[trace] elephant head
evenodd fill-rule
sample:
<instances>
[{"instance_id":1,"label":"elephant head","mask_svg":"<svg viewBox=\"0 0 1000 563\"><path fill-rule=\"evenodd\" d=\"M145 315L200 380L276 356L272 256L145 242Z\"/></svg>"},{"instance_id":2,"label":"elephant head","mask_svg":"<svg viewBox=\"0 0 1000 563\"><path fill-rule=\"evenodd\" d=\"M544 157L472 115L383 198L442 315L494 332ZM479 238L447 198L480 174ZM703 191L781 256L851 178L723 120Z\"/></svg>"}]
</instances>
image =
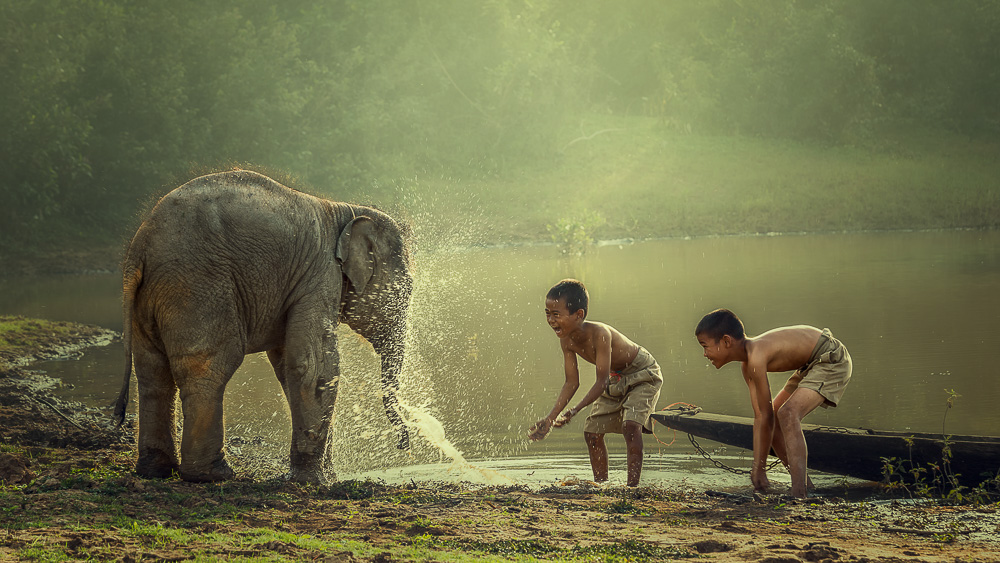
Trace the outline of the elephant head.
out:
<instances>
[{"instance_id":1,"label":"elephant head","mask_svg":"<svg viewBox=\"0 0 1000 563\"><path fill-rule=\"evenodd\" d=\"M397 448L404 449L409 448L409 435L400 413L396 394L399 388L399 376L404 359L407 318L413 281L410 272L410 258L405 235L400 226L388 216L376 210L365 208L355 208L356 217L350 221L340 234L336 249L336 256L346 280L341 312L341 321L368 340L381 358L381 380L383 391L383 405L388 418L399 430Z\"/></svg>"}]
</instances>

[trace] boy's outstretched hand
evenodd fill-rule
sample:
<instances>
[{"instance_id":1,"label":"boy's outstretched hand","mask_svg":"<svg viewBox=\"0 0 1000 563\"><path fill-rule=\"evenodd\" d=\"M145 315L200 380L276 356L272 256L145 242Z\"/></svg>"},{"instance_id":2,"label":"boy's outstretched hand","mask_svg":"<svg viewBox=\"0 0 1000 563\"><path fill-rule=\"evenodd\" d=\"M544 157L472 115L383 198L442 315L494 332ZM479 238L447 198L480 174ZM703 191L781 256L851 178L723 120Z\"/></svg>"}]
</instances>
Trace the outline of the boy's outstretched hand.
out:
<instances>
[{"instance_id":1,"label":"boy's outstretched hand","mask_svg":"<svg viewBox=\"0 0 1000 563\"><path fill-rule=\"evenodd\" d=\"M528 431L528 438L532 441L538 441L544 439L551 430L554 424L547 418L543 418L532 425Z\"/></svg>"}]
</instances>

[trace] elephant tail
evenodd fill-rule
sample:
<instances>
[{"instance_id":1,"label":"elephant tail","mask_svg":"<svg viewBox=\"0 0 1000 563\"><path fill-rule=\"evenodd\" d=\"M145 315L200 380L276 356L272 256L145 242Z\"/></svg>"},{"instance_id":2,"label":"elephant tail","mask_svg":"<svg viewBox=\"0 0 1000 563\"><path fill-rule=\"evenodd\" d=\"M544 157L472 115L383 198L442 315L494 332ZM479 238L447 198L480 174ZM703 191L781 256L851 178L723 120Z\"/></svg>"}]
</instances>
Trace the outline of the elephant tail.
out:
<instances>
[{"instance_id":1,"label":"elephant tail","mask_svg":"<svg viewBox=\"0 0 1000 563\"><path fill-rule=\"evenodd\" d=\"M133 316L135 296L142 279L142 265L126 258L123 273L123 341L125 352L125 364L124 375L121 389L114 407L113 419L119 428L124 423L128 401L132 371L132 346Z\"/></svg>"}]
</instances>

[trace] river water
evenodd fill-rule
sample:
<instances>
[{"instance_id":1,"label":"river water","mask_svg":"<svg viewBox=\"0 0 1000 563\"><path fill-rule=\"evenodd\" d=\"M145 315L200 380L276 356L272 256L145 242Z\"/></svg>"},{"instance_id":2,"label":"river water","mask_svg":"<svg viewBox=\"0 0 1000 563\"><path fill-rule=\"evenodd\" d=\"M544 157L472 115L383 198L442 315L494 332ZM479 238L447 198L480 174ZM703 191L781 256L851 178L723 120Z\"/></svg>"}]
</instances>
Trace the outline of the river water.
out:
<instances>
[{"instance_id":1,"label":"river water","mask_svg":"<svg viewBox=\"0 0 1000 563\"><path fill-rule=\"evenodd\" d=\"M737 363L715 370L704 358L692 330L703 314L721 306L738 312L751 336L777 326L802 323L828 328L848 346L854 361L854 376L838 409L816 409L806 423L956 434L1000 435L1000 381L994 364L1000 332L1000 232L952 231L707 238L598 245L582 257L564 257L556 246L440 249L418 254L408 354L401 396L420 432L411 452L397 452L381 407L377 360L368 344L345 329L341 331L342 381L334 425L333 465L341 476L371 476L387 479L431 478L531 483L590 476L580 420L535 444L524 438L526 426L548 412L563 381L558 341L543 318L544 295L550 286L566 276L584 280L591 294L590 318L609 323L649 350L658 359L665 377L658 409L680 400L717 413L753 416ZM121 331L120 285L117 273L0 281L0 313L91 323ZM229 436L270 444L261 448L266 455L287 455L288 416L284 398L264 355L249 356L228 386L225 409ZM657 426L656 437L647 437L644 483L684 481L696 485L743 486L748 479L721 472L701 460L685 436ZM80 359L36 365L72 386L65 397L104 406L115 399L125 359L120 344L87 351ZM621 438L608 435L613 482L624 481L624 452ZM710 453L732 465L747 467L748 453L707 443ZM581 396L593 379L592 366L581 361ZM779 390L787 374L773 374L772 392ZM959 395L948 409L949 390Z\"/></svg>"}]
</instances>

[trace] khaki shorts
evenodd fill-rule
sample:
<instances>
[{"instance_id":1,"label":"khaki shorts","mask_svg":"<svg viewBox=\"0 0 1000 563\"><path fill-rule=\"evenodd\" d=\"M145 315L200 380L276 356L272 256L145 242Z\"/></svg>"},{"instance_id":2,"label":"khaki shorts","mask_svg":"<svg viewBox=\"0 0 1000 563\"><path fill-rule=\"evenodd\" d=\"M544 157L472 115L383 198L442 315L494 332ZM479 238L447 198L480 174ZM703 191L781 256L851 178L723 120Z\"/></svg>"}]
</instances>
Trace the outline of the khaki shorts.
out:
<instances>
[{"instance_id":1,"label":"khaki shorts","mask_svg":"<svg viewBox=\"0 0 1000 563\"><path fill-rule=\"evenodd\" d=\"M821 406L825 408L838 405L852 374L852 359L846 348L840 341L833 337L830 329L823 329L822 333L807 364L797 370L788 380L783 390L790 394L800 387L813 390L820 394L825 400Z\"/></svg>"},{"instance_id":2,"label":"khaki shorts","mask_svg":"<svg viewBox=\"0 0 1000 563\"><path fill-rule=\"evenodd\" d=\"M652 433L652 425L650 415L654 410L659 396L662 378L658 364L648 351L641 347L630 365L618 373L612 373L608 386L599 398L593 403L590 413L585 422L584 431L593 434L622 433L624 421L633 421L642 425L644 433Z\"/></svg>"}]
</instances>

